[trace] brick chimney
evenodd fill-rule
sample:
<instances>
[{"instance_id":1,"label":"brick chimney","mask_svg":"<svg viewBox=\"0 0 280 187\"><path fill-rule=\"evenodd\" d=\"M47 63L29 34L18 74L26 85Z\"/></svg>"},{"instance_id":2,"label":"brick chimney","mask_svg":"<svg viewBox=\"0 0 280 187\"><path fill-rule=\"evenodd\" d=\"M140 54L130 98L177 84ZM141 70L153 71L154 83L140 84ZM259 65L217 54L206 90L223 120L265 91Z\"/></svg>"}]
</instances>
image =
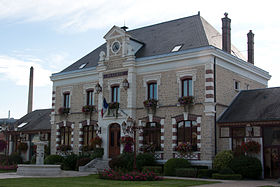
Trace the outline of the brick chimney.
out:
<instances>
[{"instance_id":1,"label":"brick chimney","mask_svg":"<svg viewBox=\"0 0 280 187\"><path fill-rule=\"evenodd\" d=\"M248 60L246 60L250 63L254 64L254 35L251 29L247 35L247 39L248 55Z\"/></svg>"},{"instance_id":2,"label":"brick chimney","mask_svg":"<svg viewBox=\"0 0 280 187\"><path fill-rule=\"evenodd\" d=\"M231 53L231 28L230 23L231 25L231 20L232 19L228 18L228 13L224 13L225 18L222 18L222 50L227 51L225 52Z\"/></svg>"},{"instance_id":3,"label":"brick chimney","mask_svg":"<svg viewBox=\"0 0 280 187\"><path fill-rule=\"evenodd\" d=\"M28 113L32 112L33 98L33 67L30 68L30 72L29 87L28 102L28 106L27 113Z\"/></svg>"}]
</instances>

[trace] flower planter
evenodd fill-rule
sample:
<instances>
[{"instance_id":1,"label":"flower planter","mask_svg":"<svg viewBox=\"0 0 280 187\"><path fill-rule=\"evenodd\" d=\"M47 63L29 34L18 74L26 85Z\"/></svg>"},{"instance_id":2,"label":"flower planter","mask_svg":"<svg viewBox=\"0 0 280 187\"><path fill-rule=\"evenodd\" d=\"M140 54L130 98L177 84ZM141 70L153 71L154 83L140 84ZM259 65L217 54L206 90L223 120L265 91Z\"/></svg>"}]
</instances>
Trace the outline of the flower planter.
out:
<instances>
[{"instance_id":1,"label":"flower planter","mask_svg":"<svg viewBox=\"0 0 280 187\"><path fill-rule=\"evenodd\" d=\"M86 105L82 107L82 112L86 114L91 114L92 112L96 112L96 107L93 105Z\"/></svg>"},{"instance_id":2,"label":"flower planter","mask_svg":"<svg viewBox=\"0 0 280 187\"><path fill-rule=\"evenodd\" d=\"M149 100L145 100L143 103L143 104L146 109L148 114L152 114L155 115L157 107L158 101L159 100L151 99L147 99Z\"/></svg>"},{"instance_id":3,"label":"flower planter","mask_svg":"<svg viewBox=\"0 0 280 187\"><path fill-rule=\"evenodd\" d=\"M58 113L61 115L68 115L70 112L70 108L61 107L58 109Z\"/></svg>"}]
</instances>

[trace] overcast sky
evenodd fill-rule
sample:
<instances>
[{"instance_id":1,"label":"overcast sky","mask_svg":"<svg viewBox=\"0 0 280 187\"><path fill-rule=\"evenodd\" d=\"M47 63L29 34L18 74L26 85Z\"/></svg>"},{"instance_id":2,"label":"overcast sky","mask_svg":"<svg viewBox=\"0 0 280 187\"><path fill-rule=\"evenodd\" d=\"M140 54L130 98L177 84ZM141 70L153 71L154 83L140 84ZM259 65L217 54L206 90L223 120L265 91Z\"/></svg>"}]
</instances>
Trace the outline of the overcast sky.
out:
<instances>
[{"instance_id":1,"label":"overcast sky","mask_svg":"<svg viewBox=\"0 0 280 187\"><path fill-rule=\"evenodd\" d=\"M11 109L11 117L19 118L26 114L27 108L28 83L30 66L34 66L34 92L33 109L46 108L51 108L51 101L52 83L48 77L52 74L62 70L97 47L104 42L103 36L108 32L113 25L121 26L125 24L131 29L193 15L200 11L201 15L221 33L221 19L226 11L232 20L232 42L246 57L247 53L247 34L249 30L253 30L255 37L255 65L269 72L273 76L269 83L269 87L280 86L280 70L279 54L280 38L279 6L276 0L260 1L237 0L233 1L215 0L209 1L167 0L143 0L139 1L133 0L78 0L0 0L0 83L1 87L0 98L0 118L6 118Z\"/></svg>"}]
</instances>

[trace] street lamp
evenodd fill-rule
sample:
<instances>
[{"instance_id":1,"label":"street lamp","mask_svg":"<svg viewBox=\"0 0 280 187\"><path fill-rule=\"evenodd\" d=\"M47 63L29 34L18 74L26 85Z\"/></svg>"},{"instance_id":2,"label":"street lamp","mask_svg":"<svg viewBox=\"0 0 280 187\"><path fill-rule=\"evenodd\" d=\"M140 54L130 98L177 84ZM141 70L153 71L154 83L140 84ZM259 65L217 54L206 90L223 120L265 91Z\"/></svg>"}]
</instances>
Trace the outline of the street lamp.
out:
<instances>
[{"instance_id":1,"label":"street lamp","mask_svg":"<svg viewBox=\"0 0 280 187\"><path fill-rule=\"evenodd\" d=\"M129 134L127 135L133 134L133 138L134 152L134 160L133 167L135 171L136 169L136 134L137 132L141 133L143 129L141 128L143 127L137 126L137 125L135 120L130 117L128 117L125 124L125 122L122 123L122 129L124 133L125 134Z\"/></svg>"},{"instance_id":2,"label":"street lamp","mask_svg":"<svg viewBox=\"0 0 280 187\"><path fill-rule=\"evenodd\" d=\"M98 95L101 91L102 93L102 88L98 82L95 87L96 92Z\"/></svg>"}]
</instances>

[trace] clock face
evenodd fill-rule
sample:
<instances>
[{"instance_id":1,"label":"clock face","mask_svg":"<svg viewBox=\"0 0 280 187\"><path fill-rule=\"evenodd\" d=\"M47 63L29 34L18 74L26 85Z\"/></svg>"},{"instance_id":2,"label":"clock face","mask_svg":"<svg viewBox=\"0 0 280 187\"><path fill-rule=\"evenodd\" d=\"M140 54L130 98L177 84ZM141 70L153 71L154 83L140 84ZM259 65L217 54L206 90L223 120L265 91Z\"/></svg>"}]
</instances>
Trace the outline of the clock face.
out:
<instances>
[{"instance_id":1,"label":"clock face","mask_svg":"<svg viewBox=\"0 0 280 187\"><path fill-rule=\"evenodd\" d=\"M117 53L119 51L120 47L120 43L117 41L113 43L111 48L114 53Z\"/></svg>"}]
</instances>

